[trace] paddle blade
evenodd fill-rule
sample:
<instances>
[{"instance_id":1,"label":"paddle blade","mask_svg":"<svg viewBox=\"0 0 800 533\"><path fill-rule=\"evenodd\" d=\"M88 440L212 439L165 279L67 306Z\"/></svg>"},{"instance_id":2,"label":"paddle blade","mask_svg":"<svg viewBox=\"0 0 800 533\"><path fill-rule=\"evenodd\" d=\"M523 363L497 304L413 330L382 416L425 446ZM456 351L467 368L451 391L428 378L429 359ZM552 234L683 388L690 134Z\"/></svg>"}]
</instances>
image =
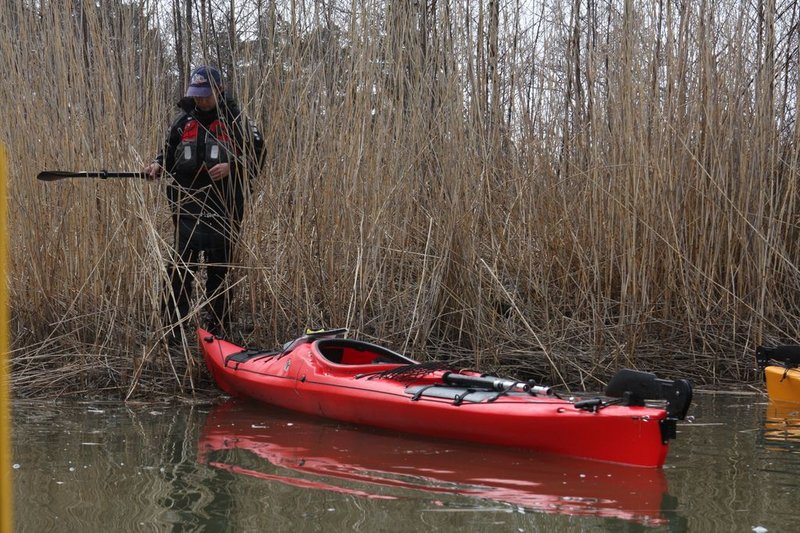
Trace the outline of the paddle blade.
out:
<instances>
[{"instance_id":1,"label":"paddle blade","mask_svg":"<svg viewBox=\"0 0 800 533\"><path fill-rule=\"evenodd\" d=\"M37 175L37 179L43 181L55 181L68 178L78 177L82 177L84 173L61 171L42 171Z\"/></svg>"}]
</instances>

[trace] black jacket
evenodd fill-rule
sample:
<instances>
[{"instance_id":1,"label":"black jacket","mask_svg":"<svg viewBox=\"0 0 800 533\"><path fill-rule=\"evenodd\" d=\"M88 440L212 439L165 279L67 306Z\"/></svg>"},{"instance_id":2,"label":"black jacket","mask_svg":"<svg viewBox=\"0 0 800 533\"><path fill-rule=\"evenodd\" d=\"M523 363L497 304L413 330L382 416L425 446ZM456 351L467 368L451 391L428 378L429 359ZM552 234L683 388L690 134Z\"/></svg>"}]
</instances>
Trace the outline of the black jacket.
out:
<instances>
[{"instance_id":1,"label":"black jacket","mask_svg":"<svg viewBox=\"0 0 800 533\"><path fill-rule=\"evenodd\" d=\"M167 194L175 217L216 218L238 222L242 219L245 197L250 193L251 181L260 169L263 150L263 138L258 130L241 112L235 100L225 95L217 109L207 112L197 109L191 97L182 98L177 104L180 112L169 129L163 150L156 160L166 171L171 178L167 186ZM208 169L218 162L230 162L230 176L215 182L210 179Z\"/></svg>"}]
</instances>

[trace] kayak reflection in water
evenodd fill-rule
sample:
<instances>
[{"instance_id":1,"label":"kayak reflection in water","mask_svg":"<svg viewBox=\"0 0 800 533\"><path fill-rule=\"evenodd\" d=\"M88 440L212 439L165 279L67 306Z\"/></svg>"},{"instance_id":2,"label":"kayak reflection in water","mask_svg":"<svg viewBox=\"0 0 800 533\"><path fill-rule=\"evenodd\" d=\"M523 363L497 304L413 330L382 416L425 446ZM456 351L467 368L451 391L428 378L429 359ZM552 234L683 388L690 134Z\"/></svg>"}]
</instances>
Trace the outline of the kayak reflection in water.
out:
<instances>
[{"instance_id":1,"label":"kayak reflection in water","mask_svg":"<svg viewBox=\"0 0 800 533\"><path fill-rule=\"evenodd\" d=\"M335 423L239 400L229 400L213 409L205 422L198 445L198 462L237 474L307 489L323 490L376 499L394 499L404 497L403 490L444 495L463 496L511 505L535 511L571 515L589 515L617 518L649 525L666 525L664 501L668 500L666 479L662 469L646 469L508 449L409 437ZM240 451L250 452L258 461L249 456L243 464Z\"/></svg>"}]
</instances>

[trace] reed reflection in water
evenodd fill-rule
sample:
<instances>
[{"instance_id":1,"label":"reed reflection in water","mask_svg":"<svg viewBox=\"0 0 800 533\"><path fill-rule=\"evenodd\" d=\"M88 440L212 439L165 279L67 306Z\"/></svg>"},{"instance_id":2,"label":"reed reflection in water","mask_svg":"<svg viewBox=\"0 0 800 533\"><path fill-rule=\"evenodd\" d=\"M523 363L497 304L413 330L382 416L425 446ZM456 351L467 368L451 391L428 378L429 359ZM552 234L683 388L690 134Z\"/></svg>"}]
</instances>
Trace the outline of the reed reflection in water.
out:
<instances>
[{"instance_id":1,"label":"reed reflection in water","mask_svg":"<svg viewBox=\"0 0 800 533\"><path fill-rule=\"evenodd\" d=\"M126 531L173 525L187 528L220 526L220 532L226 528L224 518L231 506L229 492L220 489L215 473L197 466L194 453L199 407L182 405L121 406L117 404L49 404L17 402L14 407L14 453L16 522L20 531L91 530Z\"/></svg>"},{"instance_id":2,"label":"reed reflection in water","mask_svg":"<svg viewBox=\"0 0 800 533\"><path fill-rule=\"evenodd\" d=\"M796 410L778 411L755 395L739 397L699 394L693 408L694 424L681 424L664 470L651 470L533 455L524 452L413 438L303 417L292 413L238 402L209 403L127 404L15 402L14 409L15 517L18 531L165 531L326 531L331 530L400 531L422 528L432 531L604 530L729 531L761 526L770 531L792 530L800 516L795 508L800 460Z\"/></svg>"}]
</instances>

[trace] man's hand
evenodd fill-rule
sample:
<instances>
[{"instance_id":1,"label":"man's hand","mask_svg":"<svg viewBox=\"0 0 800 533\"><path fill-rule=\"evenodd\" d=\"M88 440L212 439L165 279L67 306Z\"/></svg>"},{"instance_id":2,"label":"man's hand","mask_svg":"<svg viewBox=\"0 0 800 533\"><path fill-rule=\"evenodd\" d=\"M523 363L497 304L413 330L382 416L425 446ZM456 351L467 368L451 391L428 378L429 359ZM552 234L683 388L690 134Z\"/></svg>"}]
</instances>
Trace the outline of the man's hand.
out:
<instances>
[{"instance_id":1,"label":"man's hand","mask_svg":"<svg viewBox=\"0 0 800 533\"><path fill-rule=\"evenodd\" d=\"M218 163L209 169L209 175L213 181L218 181L229 176L230 172L230 163Z\"/></svg>"},{"instance_id":2,"label":"man's hand","mask_svg":"<svg viewBox=\"0 0 800 533\"><path fill-rule=\"evenodd\" d=\"M147 179L150 181L157 179L161 176L163 169L158 163L154 162L147 165L144 169L144 171L147 176Z\"/></svg>"}]
</instances>

